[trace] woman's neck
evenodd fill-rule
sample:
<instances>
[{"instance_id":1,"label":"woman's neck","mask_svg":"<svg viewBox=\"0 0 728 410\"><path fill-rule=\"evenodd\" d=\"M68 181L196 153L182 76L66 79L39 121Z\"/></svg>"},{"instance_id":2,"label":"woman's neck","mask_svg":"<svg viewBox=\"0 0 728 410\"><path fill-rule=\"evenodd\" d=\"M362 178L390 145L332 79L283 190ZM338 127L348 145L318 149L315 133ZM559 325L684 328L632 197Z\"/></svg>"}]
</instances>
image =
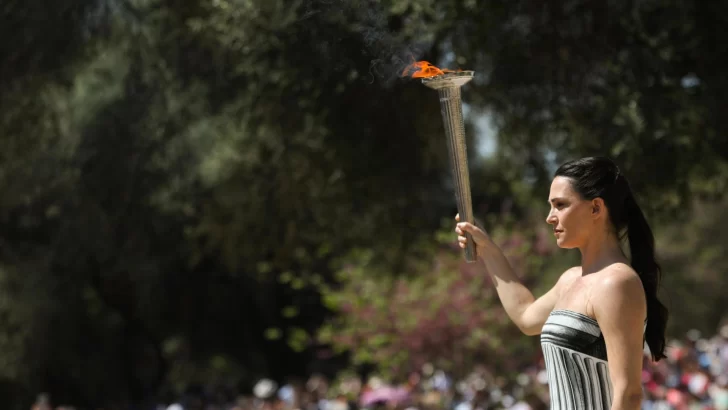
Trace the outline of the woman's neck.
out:
<instances>
[{"instance_id":1,"label":"woman's neck","mask_svg":"<svg viewBox=\"0 0 728 410\"><path fill-rule=\"evenodd\" d=\"M598 271L611 264L619 262L629 263L622 249L618 240L614 234L606 234L591 238L589 242L579 249L582 256L581 261L582 271L584 275Z\"/></svg>"}]
</instances>

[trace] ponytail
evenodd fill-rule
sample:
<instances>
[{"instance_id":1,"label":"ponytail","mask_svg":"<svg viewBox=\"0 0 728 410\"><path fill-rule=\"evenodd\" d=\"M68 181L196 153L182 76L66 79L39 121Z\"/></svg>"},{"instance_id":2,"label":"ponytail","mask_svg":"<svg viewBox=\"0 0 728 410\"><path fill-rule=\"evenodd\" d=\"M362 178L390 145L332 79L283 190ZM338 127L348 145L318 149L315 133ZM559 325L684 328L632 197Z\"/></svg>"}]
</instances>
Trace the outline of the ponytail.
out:
<instances>
[{"instance_id":1,"label":"ponytail","mask_svg":"<svg viewBox=\"0 0 728 410\"><path fill-rule=\"evenodd\" d=\"M668 317L668 309L657 299L657 292L661 277L661 269L655 258L655 252L654 235L631 191L626 194L625 205L625 212L632 268L637 272L641 279L645 291L647 306L647 320L645 334L645 340L650 350L653 360L657 361L665 357L665 334Z\"/></svg>"}]
</instances>

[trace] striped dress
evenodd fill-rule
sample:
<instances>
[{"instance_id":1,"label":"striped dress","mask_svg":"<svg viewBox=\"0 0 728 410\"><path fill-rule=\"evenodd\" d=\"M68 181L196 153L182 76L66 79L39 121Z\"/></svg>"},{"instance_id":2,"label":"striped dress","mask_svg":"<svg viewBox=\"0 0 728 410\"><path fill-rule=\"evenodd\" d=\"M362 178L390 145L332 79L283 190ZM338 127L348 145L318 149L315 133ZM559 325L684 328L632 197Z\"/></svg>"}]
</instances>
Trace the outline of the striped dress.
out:
<instances>
[{"instance_id":1,"label":"striped dress","mask_svg":"<svg viewBox=\"0 0 728 410\"><path fill-rule=\"evenodd\" d=\"M586 315L568 310L554 310L549 316L542 329L541 341L548 378L551 410L610 410L612 401L612 387L607 362L607 353L604 338L597 322Z\"/></svg>"}]
</instances>

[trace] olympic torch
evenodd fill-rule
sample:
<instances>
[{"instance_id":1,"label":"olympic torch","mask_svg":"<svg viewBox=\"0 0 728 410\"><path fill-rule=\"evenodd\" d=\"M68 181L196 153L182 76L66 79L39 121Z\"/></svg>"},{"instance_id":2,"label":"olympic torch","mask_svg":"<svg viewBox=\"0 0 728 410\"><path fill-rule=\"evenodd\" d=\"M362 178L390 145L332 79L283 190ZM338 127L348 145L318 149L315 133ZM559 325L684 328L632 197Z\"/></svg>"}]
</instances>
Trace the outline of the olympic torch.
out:
<instances>
[{"instance_id":1,"label":"olympic torch","mask_svg":"<svg viewBox=\"0 0 728 410\"><path fill-rule=\"evenodd\" d=\"M461 221L474 223L466 144L462 108L461 87L473 79L474 71L464 71L442 70L427 62L421 61L408 66L402 74L409 75L414 78L421 78L424 85L438 91L442 116L446 137L451 167L455 184L455 193L458 211ZM464 252L466 262L471 263L477 261L477 250L470 234L466 232L467 244Z\"/></svg>"}]
</instances>

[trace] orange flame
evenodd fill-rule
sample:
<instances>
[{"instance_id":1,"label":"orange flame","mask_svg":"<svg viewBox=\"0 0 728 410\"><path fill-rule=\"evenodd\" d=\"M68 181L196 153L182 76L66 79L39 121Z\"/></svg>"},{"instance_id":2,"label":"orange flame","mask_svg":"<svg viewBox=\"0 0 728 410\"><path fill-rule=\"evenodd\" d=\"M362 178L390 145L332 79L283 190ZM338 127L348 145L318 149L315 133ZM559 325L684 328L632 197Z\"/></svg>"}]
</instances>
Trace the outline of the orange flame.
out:
<instances>
[{"instance_id":1,"label":"orange flame","mask_svg":"<svg viewBox=\"0 0 728 410\"><path fill-rule=\"evenodd\" d=\"M459 70L441 69L437 67L426 61L417 61L419 62L414 62L406 67L403 71L401 75L404 77L409 76L412 78L424 78L431 77L453 72L461 71L463 70Z\"/></svg>"}]
</instances>

